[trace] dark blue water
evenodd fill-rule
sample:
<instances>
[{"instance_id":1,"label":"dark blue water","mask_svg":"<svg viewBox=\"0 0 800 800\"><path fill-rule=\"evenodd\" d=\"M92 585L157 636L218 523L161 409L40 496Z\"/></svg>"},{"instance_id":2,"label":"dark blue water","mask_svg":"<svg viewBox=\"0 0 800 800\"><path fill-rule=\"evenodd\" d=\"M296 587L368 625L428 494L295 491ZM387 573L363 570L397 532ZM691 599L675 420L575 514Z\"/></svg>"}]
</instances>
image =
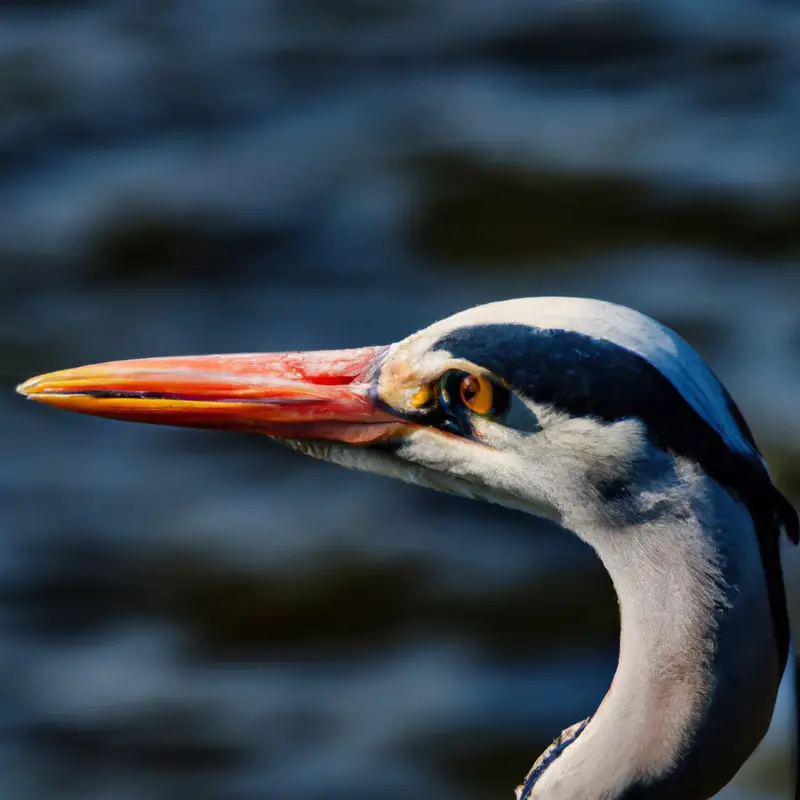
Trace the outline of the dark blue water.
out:
<instances>
[{"instance_id":1,"label":"dark blue water","mask_svg":"<svg viewBox=\"0 0 800 800\"><path fill-rule=\"evenodd\" d=\"M101 360L165 354L338 347L388 343L446 314L483 301L535 294L586 294L631 304L671 324L707 356L743 406L783 487L800 498L800 149L800 10L790 2L601 2L317 0L40 2L6 2L0 12L0 518L0 796L33 800L409 798L507 798L551 738L592 711L606 690L616 660L616 607L610 584L591 553L560 530L518 515L316 463L244 435L151 429L67 415L25 403L11 391L16 382L38 372ZM732 798L771 798L781 783L779 736ZM796 557L788 563L793 604L800 610Z\"/></svg>"}]
</instances>

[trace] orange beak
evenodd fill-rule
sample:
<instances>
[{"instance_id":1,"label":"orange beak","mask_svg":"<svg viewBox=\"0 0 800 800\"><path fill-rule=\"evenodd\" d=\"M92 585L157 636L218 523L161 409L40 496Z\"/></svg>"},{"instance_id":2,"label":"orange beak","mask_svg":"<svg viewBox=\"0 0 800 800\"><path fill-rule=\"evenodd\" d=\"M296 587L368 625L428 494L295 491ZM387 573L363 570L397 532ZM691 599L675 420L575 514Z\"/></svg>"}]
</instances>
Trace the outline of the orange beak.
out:
<instances>
[{"instance_id":1,"label":"orange beak","mask_svg":"<svg viewBox=\"0 0 800 800\"><path fill-rule=\"evenodd\" d=\"M364 444L388 437L406 427L400 419L375 407L370 394L372 368L386 348L374 347L349 350L269 354L246 354L156 358L111 362L55 372L32 378L18 387L18 391L29 399L77 412L125 420L177 426L239 430L287 438L321 439Z\"/></svg>"}]
</instances>

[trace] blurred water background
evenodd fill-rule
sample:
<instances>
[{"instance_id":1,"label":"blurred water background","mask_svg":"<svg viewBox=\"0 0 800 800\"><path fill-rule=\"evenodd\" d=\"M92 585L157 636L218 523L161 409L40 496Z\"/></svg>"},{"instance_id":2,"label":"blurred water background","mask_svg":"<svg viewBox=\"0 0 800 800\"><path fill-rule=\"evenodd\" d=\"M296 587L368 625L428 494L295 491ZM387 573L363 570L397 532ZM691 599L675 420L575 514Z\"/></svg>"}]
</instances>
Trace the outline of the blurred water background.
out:
<instances>
[{"instance_id":1,"label":"blurred water background","mask_svg":"<svg viewBox=\"0 0 800 800\"><path fill-rule=\"evenodd\" d=\"M608 687L618 651L614 592L593 554L561 530L515 514L317 463L245 435L141 427L57 413L14 396L14 383L39 372L102 360L185 353L340 347L387 343L460 308L508 296L585 294L633 305L674 327L708 358L744 409L784 491L800 500L800 6L787 0L593 0L60 0L7 0L0 10L0 419L0 797L12 800L251 800L507 798L540 751L566 726L592 712ZM727 799L778 798L785 742L777 735ZM800 610L797 558L786 554L793 608Z\"/></svg>"}]
</instances>

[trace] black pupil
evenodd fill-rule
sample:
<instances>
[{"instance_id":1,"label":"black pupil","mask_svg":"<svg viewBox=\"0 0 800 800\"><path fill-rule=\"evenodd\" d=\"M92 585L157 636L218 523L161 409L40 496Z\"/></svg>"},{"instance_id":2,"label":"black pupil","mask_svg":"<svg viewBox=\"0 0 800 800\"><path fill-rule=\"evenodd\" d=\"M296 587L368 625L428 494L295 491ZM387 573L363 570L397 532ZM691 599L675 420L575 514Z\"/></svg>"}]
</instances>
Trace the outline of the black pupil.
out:
<instances>
[{"instance_id":1,"label":"black pupil","mask_svg":"<svg viewBox=\"0 0 800 800\"><path fill-rule=\"evenodd\" d=\"M462 381L461 388L463 399L468 402L473 400L477 395L479 391L479 382L474 376L469 376Z\"/></svg>"}]
</instances>

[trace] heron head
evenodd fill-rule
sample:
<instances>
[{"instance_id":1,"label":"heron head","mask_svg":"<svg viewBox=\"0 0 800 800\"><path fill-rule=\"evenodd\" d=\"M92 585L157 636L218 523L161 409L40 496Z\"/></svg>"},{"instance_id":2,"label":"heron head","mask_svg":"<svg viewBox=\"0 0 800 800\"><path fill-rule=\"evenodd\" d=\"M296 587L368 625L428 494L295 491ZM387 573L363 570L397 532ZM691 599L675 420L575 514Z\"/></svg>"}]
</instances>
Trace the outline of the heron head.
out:
<instances>
[{"instance_id":1,"label":"heron head","mask_svg":"<svg viewBox=\"0 0 800 800\"><path fill-rule=\"evenodd\" d=\"M735 406L699 356L679 337L638 312L600 301L563 298L534 298L483 305L442 320L391 346L317 352L160 358L112 362L51 373L26 381L18 390L33 400L84 413L149 423L240 430L265 434L319 458L459 494L487 500L562 520L576 509L606 511L622 506L633 485L667 451L685 454L727 481L735 464L763 470L763 463Z\"/></svg>"}]
</instances>

